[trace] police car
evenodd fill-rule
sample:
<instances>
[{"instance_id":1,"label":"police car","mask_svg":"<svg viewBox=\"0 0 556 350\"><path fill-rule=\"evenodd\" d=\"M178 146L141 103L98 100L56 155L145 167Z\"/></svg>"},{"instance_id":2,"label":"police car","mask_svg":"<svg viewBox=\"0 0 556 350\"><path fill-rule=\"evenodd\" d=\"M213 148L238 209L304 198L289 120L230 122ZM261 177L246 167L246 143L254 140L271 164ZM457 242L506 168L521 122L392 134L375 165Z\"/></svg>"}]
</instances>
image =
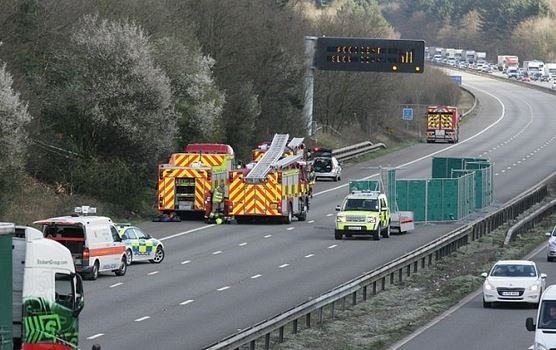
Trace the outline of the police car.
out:
<instances>
[{"instance_id":1,"label":"police car","mask_svg":"<svg viewBox=\"0 0 556 350\"><path fill-rule=\"evenodd\" d=\"M162 242L152 237L137 227L129 224L116 224L120 236L126 247L126 256L128 265L137 261L149 261L152 263L158 263L162 262L165 256L164 246L163 246Z\"/></svg>"}]
</instances>

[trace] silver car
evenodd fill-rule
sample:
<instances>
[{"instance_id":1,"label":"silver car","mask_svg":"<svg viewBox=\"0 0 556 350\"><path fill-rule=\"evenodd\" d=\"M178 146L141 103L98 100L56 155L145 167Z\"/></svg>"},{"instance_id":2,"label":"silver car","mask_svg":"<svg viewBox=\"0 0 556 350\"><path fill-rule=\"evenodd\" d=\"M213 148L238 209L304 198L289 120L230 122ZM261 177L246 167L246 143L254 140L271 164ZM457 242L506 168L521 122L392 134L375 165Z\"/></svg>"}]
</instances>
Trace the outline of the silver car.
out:
<instances>
[{"instance_id":1,"label":"silver car","mask_svg":"<svg viewBox=\"0 0 556 350\"><path fill-rule=\"evenodd\" d=\"M556 225L551 232L547 232L546 235L549 237L547 249L547 261L554 261L555 258L556 260Z\"/></svg>"},{"instance_id":2,"label":"silver car","mask_svg":"<svg viewBox=\"0 0 556 350\"><path fill-rule=\"evenodd\" d=\"M329 178L333 180L333 181L337 181L341 180L341 171L342 171L339 161L334 157L316 157L313 162L313 166L315 174L315 180L318 180L320 178Z\"/></svg>"}]
</instances>

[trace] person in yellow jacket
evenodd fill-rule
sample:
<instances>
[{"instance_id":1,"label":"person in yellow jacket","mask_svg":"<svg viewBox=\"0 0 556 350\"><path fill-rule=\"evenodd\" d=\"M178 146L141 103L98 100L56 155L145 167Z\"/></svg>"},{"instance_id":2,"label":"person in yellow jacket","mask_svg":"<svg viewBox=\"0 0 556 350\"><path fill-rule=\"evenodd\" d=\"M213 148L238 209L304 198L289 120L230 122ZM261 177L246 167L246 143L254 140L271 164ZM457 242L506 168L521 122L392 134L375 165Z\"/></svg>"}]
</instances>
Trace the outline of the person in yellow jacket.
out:
<instances>
[{"instance_id":1,"label":"person in yellow jacket","mask_svg":"<svg viewBox=\"0 0 556 350\"><path fill-rule=\"evenodd\" d=\"M224 193L222 185L218 185L215 189L212 194L212 198L211 202L212 206L211 218L215 218L218 214L222 214L223 212L223 205Z\"/></svg>"}]
</instances>

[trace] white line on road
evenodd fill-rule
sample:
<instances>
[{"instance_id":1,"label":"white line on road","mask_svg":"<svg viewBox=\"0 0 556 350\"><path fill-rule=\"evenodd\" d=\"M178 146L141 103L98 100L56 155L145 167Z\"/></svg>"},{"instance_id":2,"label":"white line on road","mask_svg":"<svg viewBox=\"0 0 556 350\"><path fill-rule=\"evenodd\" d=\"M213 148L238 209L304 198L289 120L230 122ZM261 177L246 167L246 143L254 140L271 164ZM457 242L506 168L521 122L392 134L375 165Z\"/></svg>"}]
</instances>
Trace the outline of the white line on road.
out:
<instances>
[{"instance_id":1,"label":"white line on road","mask_svg":"<svg viewBox=\"0 0 556 350\"><path fill-rule=\"evenodd\" d=\"M309 258L314 256L314 254L309 254L305 256L305 258Z\"/></svg>"},{"instance_id":2,"label":"white line on road","mask_svg":"<svg viewBox=\"0 0 556 350\"><path fill-rule=\"evenodd\" d=\"M333 215L332 213L325 214L327 215L325 216L329 217Z\"/></svg>"},{"instance_id":3,"label":"white line on road","mask_svg":"<svg viewBox=\"0 0 556 350\"><path fill-rule=\"evenodd\" d=\"M109 286L109 288L113 288L124 284L122 282L118 282L118 283L113 284Z\"/></svg>"},{"instance_id":4,"label":"white line on road","mask_svg":"<svg viewBox=\"0 0 556 350\"><path fill-rule=\"evenodd\" d=\"M188 264L192 261L190 260L186 260L181 262L182 265Z\"/></svg>"},{"instance_id":5,"label":"white line on road","mask_svg":"<svg viewBox=\"0 0 556 350\"><path fill-rule=\"evenodd\" d=\"M161 241L163 241L174 238L191 233L209 228L215 226L215 224L211 224L209 225L203 226L190 230L174 234L166 237L160 238L158 239Z\"/></svg>"},{"instance_id":6,"label":"white line on road","mask_svg":"<svg viewBox=\"0 0 556 350\"><path fill-rule=\"evenodd\" d=\"M181 305L186 305L191 303L195 301L191 299L184 301L178 304Z\"/></svg>"},{"instance_id":7,"label":"white line on road","mask_svg":"<svg viewBox=\"0 0 556 350\"><path fill-rule=\"evenodd\" d=\"M313 223L316 221L312 220L309 220L308 223Z\"/></svg>"},{"instance_id":8,"label":"white line on road","mask_svg":"<svg viewBox=\"0 0 556 350\"><path fill-rule=\"evenodd\" d=\"M247 242L242 242L244 243L240 243L239 246L244 246L248 244Z\"/></svg>"},{"instance_id":9,"label":"white line on road","mask_svg":"<svg viewBox=\"0 0 556 350\"><path fill-rule=\"evenodd\" d=\"M287 264L283 264L278 267L280 268L284 268L290 265L286 263Z\"/></svg>"},{"instance_id":10,"label":"white line on road","mask_svg":"<svg viewBox=\"0 0 556 350\"><path fill-rule=\"evenodd\" d=\"M226 286L222 287L216 290L218 291L222 291L226 290L230 288L230 286Z\"/></svg>"},{"instance_id":11,"label":"white line on road","mask_svg":"<svg viewBox=\"0 0 556 350\"><path fill-rule=\"evenodd\" d=\"M288 231L293 230L294 230L294 227L288 227L287 229Z\"/></svg>"},{"instance_id":12,"label":"white line on road","mask_svg":"<svg viewBox=\"0 0 556 350\"><path fill-rule=\"evenodd\" d=\"M222 251L216 251L211 254L213 255L217 255L222 253Z\"/></svg>"},{"instance_id":13,"label":"white line on road","mask_svg":"<svg viewBox=\"0 0 556 350\"><path fill-rule=\"evenodd\" d=\"M273 236L270 234L266 235L265 234L264 238L269 238Z\"/></svg>"},{"instance_id":14,"label":"white line on road","mask_svg":"<svg viewBox=\"0 0 556 350\"><path fill-rule=\"evenodd\" d=\"M150 318L150 316L146 316L139 318L133 321L137 322L141 322Z\"/></svg>"},{"instance_id":15,"label":"white line on road","mask_svg":"<svg viewBox=\"0 0 556 350\"><path fill-rule=\"evenodd\" d=\"M337 245L335 244L330 246L327 248L330 249L337 247Z\"/></svg>"},{"instance_id":16,"label":"white line on road","mask_svg":"<svg viewBox=\"0 0 556 350\"><path fill-rule=\"evenodd\" d=\"M260 277L262 277L262 275L261 274L258 274L251 276L251 279L256 279Z\"/></svg>"},{"instance_id":17,"label":"white line on road","mask_svg":"<svg viewBox=\"0 0 556 350\"><path fill-rule=\"evenodd\" d=\"M154 272L149 272L148 275L154 275L159 273L159 271L152 271Z\"/></svg>"},{"instance_id":18,"label":"white line on road","mask_svg":"<svg viewBox=\"0 0 556 350\"><path fill-rule=\"evenodd\" d=\"M99 333L97 334L96 334L92 336L85 338L88 340L92 340L100 337L104 335L103 333Z\"/></svg>"}]
</instances>

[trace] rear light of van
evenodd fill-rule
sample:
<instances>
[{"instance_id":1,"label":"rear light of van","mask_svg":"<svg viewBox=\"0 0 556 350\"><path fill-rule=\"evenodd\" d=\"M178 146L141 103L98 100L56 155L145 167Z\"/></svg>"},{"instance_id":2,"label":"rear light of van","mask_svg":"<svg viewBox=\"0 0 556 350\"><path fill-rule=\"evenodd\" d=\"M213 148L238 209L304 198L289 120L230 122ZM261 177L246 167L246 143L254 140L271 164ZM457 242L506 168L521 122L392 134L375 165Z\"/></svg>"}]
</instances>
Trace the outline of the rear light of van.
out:
<instances>
[{"instance_id":1,"label":"rear light of van","mask_svg":"<svg viewBox=\"0 0 556 350\"><path fill-rule=\"evenodd\" d=\"M89 261L90 255L89 248L83 248L82 261L82 266L87 266L89 265Z\"/></svg>"}]
</instances>

